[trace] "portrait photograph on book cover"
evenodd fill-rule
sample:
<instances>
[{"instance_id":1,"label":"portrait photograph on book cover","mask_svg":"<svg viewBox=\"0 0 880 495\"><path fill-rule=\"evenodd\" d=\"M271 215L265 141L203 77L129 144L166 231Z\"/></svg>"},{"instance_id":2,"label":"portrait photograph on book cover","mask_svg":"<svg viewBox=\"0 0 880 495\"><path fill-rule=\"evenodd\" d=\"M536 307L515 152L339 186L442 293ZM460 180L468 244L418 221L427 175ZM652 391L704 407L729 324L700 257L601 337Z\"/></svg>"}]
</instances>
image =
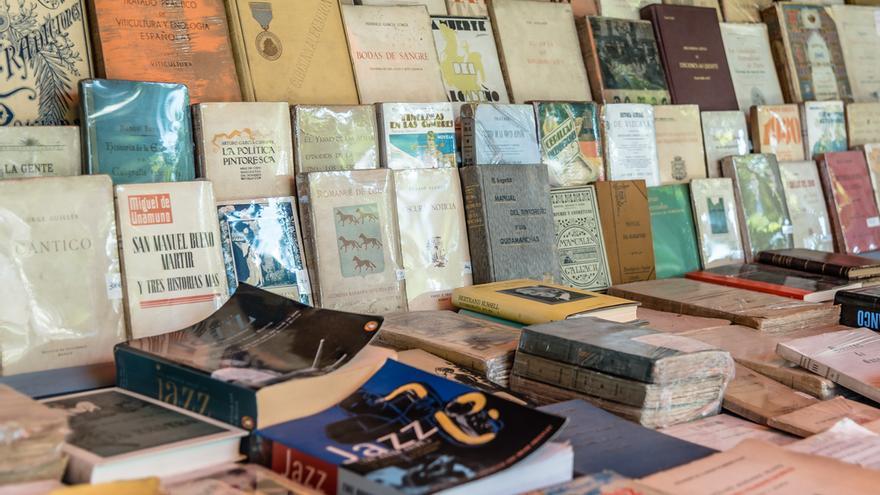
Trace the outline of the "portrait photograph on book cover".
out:
<instances>
[{"instance_id":1,"label":"portrait photograph on book cover","mask_svg":"<svg viewBox=\"0 0 880 495\"><path fill-rule=\"evenodd\" d=\"M517 297L546 304L556 304L567 303L593 297L589 294L570 291L557 287L551 287L544 285L535 285L531 286L521 287L510 289L501 290L497 292L511 295Z\"/></svg>"}]
</instances>

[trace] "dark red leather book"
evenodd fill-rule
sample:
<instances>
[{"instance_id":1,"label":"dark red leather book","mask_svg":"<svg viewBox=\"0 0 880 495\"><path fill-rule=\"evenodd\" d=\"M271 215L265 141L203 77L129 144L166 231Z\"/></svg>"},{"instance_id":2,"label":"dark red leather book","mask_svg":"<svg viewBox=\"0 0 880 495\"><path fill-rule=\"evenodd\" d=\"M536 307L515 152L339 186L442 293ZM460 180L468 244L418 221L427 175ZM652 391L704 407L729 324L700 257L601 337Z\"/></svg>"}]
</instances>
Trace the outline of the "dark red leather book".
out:
<instances>
[{"instance_id":1,"label":"dark red leather book","mask_svg":"<svg viewBox=\"0 0 880 495\"><path fill-rule=\"evenodd\" d=\"M880 217L864 154L860 151L846 151L826 153L819 156L819 169L825 197L828 204L836 247L836 251L851 254L863 253L880 249Z\"/></svg>"}]
</instances>

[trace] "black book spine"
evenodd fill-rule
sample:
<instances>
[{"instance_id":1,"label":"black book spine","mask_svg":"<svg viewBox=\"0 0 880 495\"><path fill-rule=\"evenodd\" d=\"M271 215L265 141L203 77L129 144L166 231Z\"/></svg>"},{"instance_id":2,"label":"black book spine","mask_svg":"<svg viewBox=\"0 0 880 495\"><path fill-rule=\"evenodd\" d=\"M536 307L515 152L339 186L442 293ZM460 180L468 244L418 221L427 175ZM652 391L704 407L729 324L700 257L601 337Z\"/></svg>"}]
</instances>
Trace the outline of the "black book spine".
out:
<instances>
[{"instance_id":1,"label":"black book spine","mask_svg":"<svg viewBox=\"0 0 880 495\"><path fill-rule=\"evenodd\" d=\"M852 327L865 327L874 330L880 330L880 298L871 295L848 291L838 291L835 296L834 303L841 306L841 311L840 324Z\"/></svg>"}]
</instances>

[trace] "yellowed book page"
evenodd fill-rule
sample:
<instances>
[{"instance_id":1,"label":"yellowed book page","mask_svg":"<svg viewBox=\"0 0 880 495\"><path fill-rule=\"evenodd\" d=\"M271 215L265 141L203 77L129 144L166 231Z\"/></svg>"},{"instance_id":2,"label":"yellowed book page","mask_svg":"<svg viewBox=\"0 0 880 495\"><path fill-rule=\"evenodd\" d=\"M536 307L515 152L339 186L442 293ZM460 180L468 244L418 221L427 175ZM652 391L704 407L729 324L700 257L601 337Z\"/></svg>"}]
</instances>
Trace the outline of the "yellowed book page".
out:
<instances>
[{"instance_id":1,"label":"yellowed book page","mask_svg":"<svg viewBox=\"0 0 880 495\"><path fill-rule=\"evenodd\" d=\"M720 451L730 450L746 439L755 439L765 441L777 445L786 445L798 440L798 438L737 417L725 414L720 414L706 418L661 429L659 431L665 434L690 442Z\"/></svg>"},{"instance_id":2,"label":"yellowed book page","mask_svg":"<svg viewBox=\"0 0 880 495\"><path fill-rule=\"evenodd\" d=\"M706 168L699 109L698 105L660 105L654 107L654 119L660 177L660 184L689 183L693 178L706 178Z\"/></svg>"},{"instance_id":3,"label":"yellowed book page","mask_svg":"<svg viewBox=\"0 0 880 495\"><path fill-rule=\"evenodd\" d=\"M843 397L836 397L778 417L772 418L768 421L769 426L803 437L818 434L832 427L839 421L845 418L849 419L858 424L866 423L880 419L880 410L871 406L852 401Z\"/></svg>"}]
</instances>

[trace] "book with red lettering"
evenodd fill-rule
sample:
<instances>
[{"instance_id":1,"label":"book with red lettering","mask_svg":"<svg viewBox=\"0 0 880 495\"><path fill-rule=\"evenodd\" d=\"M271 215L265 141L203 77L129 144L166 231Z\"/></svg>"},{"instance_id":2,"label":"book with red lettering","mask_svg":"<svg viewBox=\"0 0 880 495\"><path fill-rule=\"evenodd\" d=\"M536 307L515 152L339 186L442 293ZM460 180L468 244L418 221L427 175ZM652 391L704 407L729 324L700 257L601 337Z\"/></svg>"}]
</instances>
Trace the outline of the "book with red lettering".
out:
<instances>
[{"instance_id":1,"label":"book with red lettering","mask_svg":"<svg viewBox=\"0 0 880 495\"><path fill-rule=\"evenodd\" d=\"M880 249L880 215L869 176L865 156L861 151L828 152L818 157L820 174L831 220L833 234L837 252L844 252L848 254L858 254Z\"/></svg>"},{"instance_id":2,"label":"book with red lettering","mask_svg":"<svg viewBox=\"0 0 880 495\"><path fill-rule=\"evenodd\" d=\"M728 286L813 302L831 301L838 290L847 290L861 287L861 282L852 281L781 268L771 265L765 265L753 263L736 265L727 265L700 271L691 272L686 274L686 278L715 284Z\"/></svg>"}]
</instances>

